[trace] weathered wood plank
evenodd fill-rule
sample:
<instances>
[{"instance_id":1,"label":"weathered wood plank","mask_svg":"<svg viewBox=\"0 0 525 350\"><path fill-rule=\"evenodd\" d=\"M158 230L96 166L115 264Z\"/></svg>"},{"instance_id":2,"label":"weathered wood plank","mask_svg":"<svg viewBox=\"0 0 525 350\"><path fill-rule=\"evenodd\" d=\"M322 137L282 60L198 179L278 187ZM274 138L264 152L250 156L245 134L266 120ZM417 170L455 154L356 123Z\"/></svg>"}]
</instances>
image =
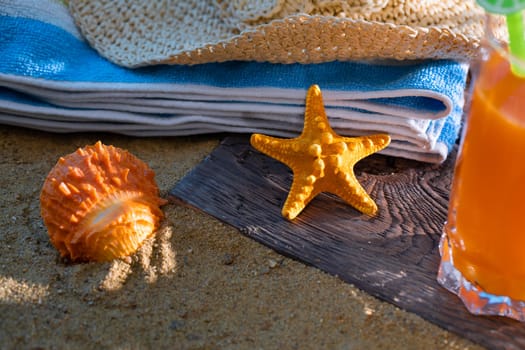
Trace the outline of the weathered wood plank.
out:
<instances>
[{"instance_id":1,"label":"weathered wood plank","mask_svg":"<svg viewBox=\"0 0 525 350\"><path fill-rule=\"evenodd\" d=\"M280 212L292 181L292 174L286 166L250 148L248 137L227 137L218 148L170 191L171 199L187 203L237 228L244 234L283 254L317 267L342 279L375 296L416 314L446 329L461 335L489 348L525 349L525 325L516 321L499 317L477 317L468 313L459 299L438 285L436 278L439 261L438 242L446 215L453 160L453 156L443 165L437 166L377 155L361 160L355 169L358 179L376 201L380 209L379 215L373 218L361 214L332 195L321 194L292 222L285 220Z\"/></svg>"}]
</instances>

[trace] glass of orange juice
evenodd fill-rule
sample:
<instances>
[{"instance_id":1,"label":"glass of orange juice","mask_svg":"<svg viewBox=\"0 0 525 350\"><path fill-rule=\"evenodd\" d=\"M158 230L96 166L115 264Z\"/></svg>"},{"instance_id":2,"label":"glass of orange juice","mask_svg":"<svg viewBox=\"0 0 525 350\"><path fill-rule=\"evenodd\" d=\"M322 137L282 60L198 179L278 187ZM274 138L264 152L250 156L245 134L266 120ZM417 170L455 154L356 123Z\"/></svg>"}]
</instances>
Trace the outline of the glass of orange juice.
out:
<instances>
[{"instance_id":1,"label":"glass of orange juice","mask_svg":"<svg viewBox=\"0 0 525 350\"><path fill-rule=\"evenodd\" d=\"M525 79L512 71L518 65L525 70L525 63L510 55L505 44L497 40L494 30L501 21L498 16L488 15L486 36L480 60L474 72L474 86L469 109L460 144L450 196L448 217L444 227L440 248L442 258L438 276L439 283L460 297L471 313L506 316L525 321Z\"/></svg>"}]
</instances>

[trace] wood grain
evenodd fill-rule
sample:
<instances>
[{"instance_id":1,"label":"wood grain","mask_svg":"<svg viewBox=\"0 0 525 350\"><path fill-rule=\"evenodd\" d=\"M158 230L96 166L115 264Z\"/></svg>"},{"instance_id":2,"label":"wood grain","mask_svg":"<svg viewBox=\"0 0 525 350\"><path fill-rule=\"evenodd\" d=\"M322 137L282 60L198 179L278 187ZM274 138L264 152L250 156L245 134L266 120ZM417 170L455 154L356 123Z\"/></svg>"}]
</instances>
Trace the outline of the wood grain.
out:
<instances>
[{"instance_id":1,"label":"wood grain","mask_svg":"<svg viewBox=\"0 0 525 350\"><path fill-rule=\"evenodd\" d=\"M283 254L314 266L340 278L377 297L423 317L431 322L489 348L525 349L525 325L507 318L474 316L468 313L459 299L438 285L436 278L439 262L438 244L447 209L449 189L453 170L453 154L443 165L433 165L378 155L374 155L359 162L355 168L356 176L381 209L374 219L361 214L331 194L320 194L292 223L283 218L280 212L292 181L292 173L286 166L250 148L248 136L236 136L227 138L208 157L177 184L170 192L170 200L191 205L239 229L242 233Z\"/></svg>"}]
</instances>

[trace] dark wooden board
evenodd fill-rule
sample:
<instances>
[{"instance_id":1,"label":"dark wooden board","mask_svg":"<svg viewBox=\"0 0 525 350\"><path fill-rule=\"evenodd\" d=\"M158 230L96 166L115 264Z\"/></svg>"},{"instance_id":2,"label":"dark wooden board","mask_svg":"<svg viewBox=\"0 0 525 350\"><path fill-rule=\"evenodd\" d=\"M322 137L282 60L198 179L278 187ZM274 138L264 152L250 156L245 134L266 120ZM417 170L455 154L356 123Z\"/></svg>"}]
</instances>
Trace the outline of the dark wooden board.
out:
<instances>
[{"instance_id":1,"label":"dark wooden board","mask_svg":"<svg viewBox=\"0 0 525 350\"><path fill-rule=\"evenodd\" d=\"M361 214L332 195L321 194L291 223L279 214L292 182L292 173L286 166L250 148L248 136L236 136L226 138L209 156L178 183L170 192L170 200L189 204L239 229L242 233L283 254L319 268L342 279L375 296L421 316L431 322L489 348L525 349L525 324L502 317L474 316L468 313L459 299L441 287L436 281L439 260L438 243L446 216L448 197L453 168L453 155L443 165L433 165L378 155L371 156L358 163L355 169L356 175L364 187L376 201L380 209L379 215L373 218Z\"/></svg>"}]
</instances>

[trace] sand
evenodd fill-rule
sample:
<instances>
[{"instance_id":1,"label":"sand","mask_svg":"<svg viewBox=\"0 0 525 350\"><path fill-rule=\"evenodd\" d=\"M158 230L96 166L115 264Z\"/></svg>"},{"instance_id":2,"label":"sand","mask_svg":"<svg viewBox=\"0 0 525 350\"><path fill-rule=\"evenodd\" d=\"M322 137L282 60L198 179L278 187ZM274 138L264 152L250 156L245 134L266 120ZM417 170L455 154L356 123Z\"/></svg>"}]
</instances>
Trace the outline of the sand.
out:
<instances>
[{"instance_id":1,"label":"sand","mask_svg":"<svg viewBox=\"0 0 525 350\"><path fill-rule=\"evenodd\" d=\"M218 135L176 138L137 138L108 134L54 134L0 125L0 302L0 349L147 349L151 348L196 349L479 349L479 347L420 318L379 300L338 279L315 268L284 257L239 233L236 229L193 209L172 204L163 207L166 217L156 235L130 258L104 263L69 264L63 261L51 244L40 216L39 195L44 179L59 157L98 141L127 149L153 167L163 197L190 170L212 151L221 139Z\"/></svg>"}]
</instances>

